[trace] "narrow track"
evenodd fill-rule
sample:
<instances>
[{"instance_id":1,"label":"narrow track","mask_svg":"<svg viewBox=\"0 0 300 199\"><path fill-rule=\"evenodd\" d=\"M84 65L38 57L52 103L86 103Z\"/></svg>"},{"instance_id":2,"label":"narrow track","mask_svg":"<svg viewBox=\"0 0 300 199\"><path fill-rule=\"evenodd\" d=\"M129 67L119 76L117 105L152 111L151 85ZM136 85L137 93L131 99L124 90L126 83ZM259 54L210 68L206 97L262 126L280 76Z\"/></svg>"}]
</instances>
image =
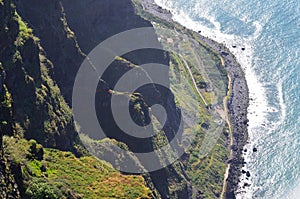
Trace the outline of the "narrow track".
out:
<instances>
[{"instance_id":1,"label":"narrow track","mask_svg":"<svg viewBox=\"0 0 300 199\"><path fill-rule=\"evenodd\" d=\"M229 74L228 76L228 93L226 97L224 98L223 103L224 108L226 113L226 121L228 125L229 130L230 142L230 146L234 146L233 145L234 140L233 135L231 123L229 117L227 105L228 97L230 97L232 90L231 88L232 80ZM222 191L220 199L224 199L227 197L225 196L227 185L227 180L229 173L229 172L231 165L229 162L227 165L226 171L224 175L224 179ZM229 161L233 156L233 152L231 148L230 149Z\"/></svg>"},{"instance_id":2,"label":"narrow track","mask_svg":"<svg viewBox=\"0 0 300 199\"><path fill-rule=\"evenodd\" d=\"M180 58L181 58L185 65L185 66L189 72L189 74L193 82L195 88L198 94L206 106L208 106L208 104L203 96L200 91L194 78L191 70L188 64L181 54L179 54Z\"/></svg>"}]
</instances>

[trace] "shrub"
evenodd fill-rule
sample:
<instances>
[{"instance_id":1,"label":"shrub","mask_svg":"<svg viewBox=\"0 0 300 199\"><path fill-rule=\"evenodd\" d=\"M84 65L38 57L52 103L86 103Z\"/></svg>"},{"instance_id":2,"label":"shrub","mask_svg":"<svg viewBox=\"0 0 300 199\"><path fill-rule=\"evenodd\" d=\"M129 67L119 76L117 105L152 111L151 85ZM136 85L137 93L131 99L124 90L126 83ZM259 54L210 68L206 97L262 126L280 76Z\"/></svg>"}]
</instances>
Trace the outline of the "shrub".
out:
<instances>
[{"instance_id":1,"label":"shrub","mask_svg":"<svg viewBox=\"0 0 300 199\"><path fill-rule=\"evenodd\" d=\"M29 151L32 156L31 158L39 160L42 160L43 158L44 153L42 145L38 144L37 143L35 140L30 140L29 143L30 147L29 145Z\"/></svg>"},{"instance_id":2,"label":"shrub","mask_svg":"<svg viewBox=\"0 0 300 199\"><path fill-rule=\"evenodd\" d=\"M56 187L40 179L36 179L32 181L31 181L25 193L25 198L36 199L58 199L63 197L63 195L60 190Z\"/></svg>"}]
</instances>

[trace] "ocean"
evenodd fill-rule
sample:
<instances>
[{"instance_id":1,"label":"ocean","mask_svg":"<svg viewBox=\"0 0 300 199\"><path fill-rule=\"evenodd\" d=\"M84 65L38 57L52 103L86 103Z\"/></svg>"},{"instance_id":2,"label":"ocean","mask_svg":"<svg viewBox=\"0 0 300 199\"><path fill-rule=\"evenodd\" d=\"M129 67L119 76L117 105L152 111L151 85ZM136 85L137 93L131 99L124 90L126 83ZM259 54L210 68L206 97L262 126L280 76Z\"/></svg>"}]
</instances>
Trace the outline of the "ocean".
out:
<instances>
[{"instance_id":1,"label":"ocean","mask_svg":"<svg viewBox=\"0 0 300 199\"><path fill-rule=\"evenodd\" d=\"M300 68L300 0L294 0L216 0L155 0L157 4L173 13L174 19L183 25L217 41L224 44L234 53L245 72L251 100L248 112L249 126L249 143L244 147L248 150L244 157L247 163L244 169L251 172L251 176L248 180L241 177L240 187L246 182L252 185L248 188L239 190L238 198L268 198L272 199L283 198L296 199L300 198ZM259 150L253 153L253 147Z\"/></svg>"}]
</instances>

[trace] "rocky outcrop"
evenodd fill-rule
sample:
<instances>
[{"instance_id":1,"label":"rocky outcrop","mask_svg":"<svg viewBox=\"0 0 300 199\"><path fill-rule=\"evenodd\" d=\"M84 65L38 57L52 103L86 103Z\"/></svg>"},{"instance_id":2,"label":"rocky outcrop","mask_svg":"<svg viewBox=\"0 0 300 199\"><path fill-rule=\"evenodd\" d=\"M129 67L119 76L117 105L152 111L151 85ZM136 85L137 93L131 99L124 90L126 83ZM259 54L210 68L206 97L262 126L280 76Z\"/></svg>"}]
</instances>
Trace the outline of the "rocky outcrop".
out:
<instances>
[{"instance_id":1,"label":"rocky outcrop","mask_svg":"<svg viewBox=\"0 0 300 199\"><path fill-rule=\"evenodd\" d=\"M135 14L135 9L131 0L117 1L67 1L69 0L44 2L32 0L26 2L20 1L15 1L17 11L33 30L33 33L38 36L45 56L51 61L44 60L49 75L59 87L63 96L69 105L71 105L71 99L72 89L76 73L86 55L97 45L105 39L117 33L134 28L152 26L150 22ZM113 120L109 104L111 93L107 91L113 88L117 79L130 69L129 64L140 64L153 62L168 65L169 61L168 55L162 51L152 50L144 50L123 55L129 61L116 60L102 78L102 81L106 88L101 90L107 92L101 92L96 95L98 117L103 128L109 137L126 144L130 151L152 151L157 144L155 140L151 139L133 139L120 130ZM159 103L166 108L170 118L164 128L164 136L170 140L173 138L179 123L178 111L172 94L163 89L151 85L142 88L138 91L139 95L132 95L132 107L138 103L141 110L131 109L132 117L139 123L148 123L149 118L148 107L155 103ZM184 176L180 162L158 171L150 173L148 180L152 179L150 184L154 185L153 191L158 191L157 197L168 198L189 198L191 188ZM30 48L30 44L28 44L27 50L20 53L35 50ZM60 129L58 126L58 132L64 132L66 128ZM159 165L160 159L158 154L156 161ZM73 139L62 140L62 138L57 138L66 142ZM32 82L31 86L32 88L36 85ZM165 74L165 78L168 79L168 74ZM30 96L36 96L32 92ZM52 123L48 126L52 128ZM30 77L35 76L31 73Z\"/></svg>"},{"instance_id":2,"label":"rocky outcrop","mask_svg":"<svg viewBox=\"0 0 300 199\"><path fill-rule=\"evenodd\" d=\"M53 73L53 64L46 58L45 53L41 47L38 39L31 33L31 31L17 14L11 1L7 0L0 5L1 13L5 13L0 23L1 25L0 34L1 40L6 42L1 42L0 61L2 64L2 71L5 71L6 77L1 87L5 88L2 95L6 102L12 101L10 104L5 105L10 108L11 113L11 117L5 117L8 121L5 123L12 123L14 127L12 131L6 130L2 134L24 137L28 139L34 139L41 143L47 147L54 147L63 150L70 150L76 152L75 146L78 142L77 135L75 130L71 111L60 92L60 90L49 74ZM5 112L1 111L1 117Z\"/></svg>"}]
</instances>

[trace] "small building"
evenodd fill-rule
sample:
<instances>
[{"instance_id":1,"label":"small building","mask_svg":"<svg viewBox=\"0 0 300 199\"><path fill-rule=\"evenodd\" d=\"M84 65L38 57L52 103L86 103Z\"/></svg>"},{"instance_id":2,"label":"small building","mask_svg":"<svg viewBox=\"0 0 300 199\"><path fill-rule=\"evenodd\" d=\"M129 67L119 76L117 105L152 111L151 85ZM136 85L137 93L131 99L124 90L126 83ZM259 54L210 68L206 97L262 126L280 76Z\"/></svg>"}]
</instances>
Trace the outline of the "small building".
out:
<instances>
[{"instance_id":1,"label":"small building","mask_svg":"<svg viewBox=\"0 0 300 199\"><path fill-rule=\"evenodd\" d=\"M172 38L167 38L167 42L169 43L173 43L174 42Z\"/></svg>"}]
</instances>

